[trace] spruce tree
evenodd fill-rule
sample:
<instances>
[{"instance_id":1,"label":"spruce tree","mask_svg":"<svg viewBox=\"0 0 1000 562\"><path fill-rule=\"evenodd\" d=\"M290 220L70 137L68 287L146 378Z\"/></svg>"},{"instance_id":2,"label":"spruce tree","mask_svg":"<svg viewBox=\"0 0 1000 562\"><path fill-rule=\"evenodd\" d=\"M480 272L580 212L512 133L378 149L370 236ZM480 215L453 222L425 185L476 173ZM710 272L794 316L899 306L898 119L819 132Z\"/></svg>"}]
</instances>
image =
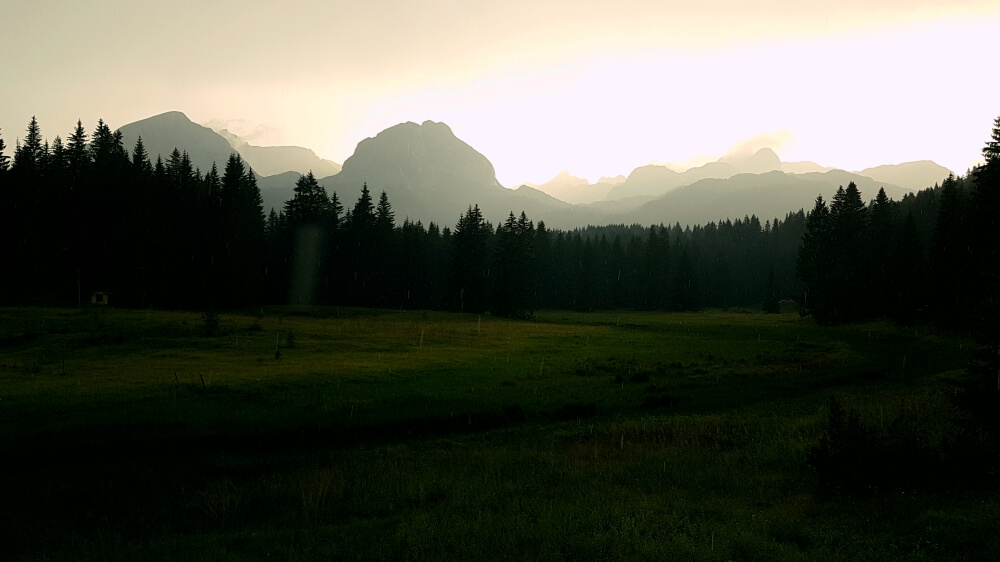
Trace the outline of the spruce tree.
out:
<instances>
[{"instance_id":1,"label":"spruce tree","mask_svg":"<svg viewBox=\"0 0 1000 562\"><path fill-rule=\"evenodd\" d=\"M3 153L6 147L1 135L0 137L0 174L1 174L7 171L9 167L9 157Z\"/></svg>"},{"instance_id":2,"label":"spruce tree","mask_svg":"<svg viewBox=\"0 0 1000 562\"><path fill-rule=\"evenodd\" d=\"M969 240L965 218L966 214L963 198L954 175L950 174L941 185L937 218L932 237L930 263L932 307L935 317L947 323L953 323L965 317L963 312L969 273L967 269Z\"/></svg>"},{"instance_id":3,"label":"spruce tree","mask_svg":"<svg viewBox=\"0 0 1000 562\"><path fill-rule=\"evenodd\" d=\"M103 119L99 119L98 124L93 134L89 148L90 154L99 175L104 175L112 173L128 159L128 155L121 143L120 133L113 132Z\"/></svg>"},{"instance_id":4,"label":"spruce tree","mask_svg":"<svg viewBox=\"0 0 1000 562\"><path fill-rule=\"evenodd\" d=\"M839 188L831 203L830 210L830 255L833 266L829 273L832 277L831 281L833 285L831 319L836 322L855 320L869 313L871 299L867 292L870 285L863 257L866 245L867 210L856 185L851 181L847 188Z\"/></svg>"},{"instance_id":5,"label":"spruce tree","mask_svg":"<svg viewBox=\"0 0 1000 562\"><path fill-rule=\"evenodd\" d=\"M886 194L884 188L880 188L870 208L870 216L867 239L865 263L868 273L869 287L868 292L871 297L873 309L882 314L890 314L892 310L892 291L896 281L893 268L893 253L897 240L893 227L892 202Z\"/></svg>"},{"instance_id":6,"label":"spruce tree","mask_svg":"<svg viewBox=\"0 0 1000 562\"><path fill-rule=\"evenodd\" d=\"M816 198L814 206L806 218L806 227L797 261L797 272L803 283L804 293L803 298L805 309L821 321L828 321L832 299L830 281L830 271L832 267L830 247L832 243L831 236L830 211L821 195Z\"/></svg>"},{"instance_id":7,"label":"spruce tree","mask_svg":"<svg viewBox=\"0 0 1000 562\"><path fill-rule=\"evenodd\" d=\"M340 229L342 216L344 209L342 204L339 199L337 194L334 191L330 196L328 223L330 226L331 232L335 234Z\"/></svg>"},{"instance_id":8,"label":"spruce tree","mask_svg":"<svg viewBox=\"0 0 1000 562\"><path fill-rule=\"evenodd\" d=\"M365 181L360 195L354 206L351 214L352 230L359 234L369 234L374 226L375 220L375 209L372 200L371 194Z\"/></svg>"},{"instance_id":9,"label":"spruce tree","mask_svg":"<svg viewBox=\"0 0 1000 562\"><path fill-rule=\"evenodd\" d=\"M488 307L491 263L490 248L492 226L485 220L479 207L476 205L468 208L467 212L460 217L451 236L453 250L450 279L451 283L450 298L452 308L459 311L478 313L486 311Z\"/></svg>"},{"instance_id":10,"label":"spruce tree","mask_svg":"<svg viewBox=\"0 0 1000 562\"><path fill-rule=\"evenodd\" d=\"M75 181L82 181L82 174L84 174L89 166L90 162L90 157L87 144L88 138L81 121L79 119L73 133L68 137L67 152L68 165L71 175Z\"/></svg>"},{"instance_id":11,"label":"spruce tree","mask_svg":"<svg viewBox=\"0 0 1000 562\"><path fill-rule=\"evenodd\" d=\"M517 219L511 211L505 222L497 228L494 240L493 267L495 280L493 294L493 301L490 309L493 314L501 316L526 319L531 317L533 310L529 298L529 292L532 285L533 262L532 257L533 249L534 227L523 211Z\"/></svg>"},{"instance_id":12,"label":"spruce tree","mask_svg":"<svg viewBox=\"0 0 1000 562\"><path fill-rule=\"evenodd\" d=\"M7 145L3 143L3 138L4 137L0 136L0 175L7 171L10 166L10 157L2 152L7 149Z\"/></svg>"},{"instance_id":13,"label":"spruce tree","mask_svg":"<svg viewBox=\"0 0 1000 562\"><path fill-rule=\"evenodd\" d=\"M383 308L396 306L396 298L398 294L397 285L401 284L398 278L397 261L403 257L397 254L394 232L395 225L394 220L395 215L389 202L386 192L382 191L375 209L371 243L373 253L371 278L375 304Z\"/></svg>"},{"instance_id":14,"label":"spruce tree","mask_svg":"<svg viewBox=\"0 0 1000 562\"><path fill-rule=\"evenodd\" d=\"M982 151L986 163L974 171L974 191L972 197L971 244L974 255L972 261L975 272L973 276L973 296L978 323L985 338L996 353L1000 336L1000 271L1000 117L996 117L991 134ZM997 356L994 352L994 363Z\"/></svg>"},{"instance_id":15,"label":"spruce tree","mask_svg":"<svg viewBox=\"0 0 1000 562\"><path fill-rule=\"evenodd\" d=\"M153 168L150 162L148 153L143 144L141 136L139 136L133 149L131 160L134 172L138 178L147 178L153 174Z\"/></svg>"},{"instance_id":16,"label":"spruce tree","mask_svg":"<svg viewBox=\"0 0 1000 562\"><path fill-rule=\"evenodd\" d=\"M324 222L328 219L330 211L330 200L324 187L320 185L311 171L298 179L293 190L293 198L285 203L284 211L292 228L297 229L304 225L311 224L319 224Z\"/></svg>"},{"instance_id":17,"label":"spruce tree","mask_svg":"<svg viewBox=\"0 0 1000 562\"><path fill-rule=\"evenodd\" d=\"M15 153L13 166L13 170L24 176L30 177L39 172L45 156L40 128L36 118L33 116L26 130L27 132L23 143L19 145Z\"/></svg>"},{"instance_id":18,"label":"spruce tree","mask_svg":"<svg viewBox=\"0 0 1000 562\"><path fill-rule=\"evenodd\" d=\"M379 198L375 211L375 228L381 232L389 232L395 227L394 219L395 215L392 209L385 191L382 191Z\"/></svg>"},{"instance_id":19,"label":"spruce tree","mask_svg":"<svg viewBox=\"0 0 1000 562\"><path fill-rule=\"evenodd\" d=\"M967 370L968 375L962 383L962 391L956 395L956 403L967 413L971 430L992 441L993 455L988 460L987 470L995 474L1000 466L995 453L1000 447L1000 324L1000 144L1000 143L1000 116L994 122L991 136L982 151L986 163L974 171L975 189L972 196L971 239L972 254L969 296L972 312L966 317L970 324L976 327L981 345L975 352Z\"/></svg>"}]
</instances>

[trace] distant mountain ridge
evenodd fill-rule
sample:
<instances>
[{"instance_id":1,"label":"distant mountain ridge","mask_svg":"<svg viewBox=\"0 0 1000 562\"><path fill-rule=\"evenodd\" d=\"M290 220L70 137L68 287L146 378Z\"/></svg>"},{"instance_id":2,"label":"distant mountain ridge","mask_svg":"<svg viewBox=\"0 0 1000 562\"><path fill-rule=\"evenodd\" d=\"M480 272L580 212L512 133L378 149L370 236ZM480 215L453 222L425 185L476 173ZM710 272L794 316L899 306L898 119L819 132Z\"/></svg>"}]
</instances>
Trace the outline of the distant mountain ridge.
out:
<instances>
[{"instance_id":1,"label":"distant mountain ridge","mask_svg":"<svg viewBox=\"0 0 1000 562\"><path fill-rule=\"evenodd\" d=\"M862 170L857 173L874 179L891 183L913 190L920 190L942 182L952 171L931 161L923 160L893 165L883 165Z\"/></svg>"},{"instance_id":2,"label":"distant mountain ridge","mask_svg":"<svg viewBox=\"0 0 1000 562\"><path fill-rule=\"evenodd\" d=\"M605 199L612 200L638 196L660 196L674 188L690 184L703 179L726 179L741 172L736 166L727 162L712 162L702 166L689 169L683 172L677 172L665 166L655 165L643 166L635 169L628 177L625 182L617 186L609 192Z\"/></svg>"},{"instance_id":3,"label":"distant mountain ridge","mask_svg":"<svg viewBox=\"0 0 1000 562\"><path fill-rule=\"evenodd\" d=\"M678 222L682 225L692 225L756 215L762 221L775 218L784 218L787 213L801 209L810 210L817 196L821 195L829 202L839 186L845 186L852 181L857 185L865 200L873 200L879 189L883 187L890 198L898 200L912 191L902 187L877 181L867 177L840 170L833 170L825 173L788 174L780 171L772 171L761 174L740 174L727 178L707 178L686 186L676 188L625 215L626 222L635 222L641 224L673 223Z\"/></svg>"},{"instance_id":4,"label":"distant mountain ridge","mask_svg":"<svg viewBox=\"0 0 1000 562\"><path fill-rule=\"evenodd\" d=\"M159 155L165 162L175 147L182 152L187 152L194 166L200 169L202 174L207 173L214 162L220 171L224 168L229 156L235 151L226 140L211 129L194 123L181 111L170 111L122 126L117 130L121 131L124 147L130 151L140 136L153 163Z\"/></svg>"},{"instance_id":5,"label":"distant mountain ridge","mask_svg":"<svg viewBox=\"0 0 1000 562\"><path fill-rule=\"evenodd\" d=\"M609 178L602 177L598 183L590 184L588 180L573 176L567 171L563 171L544 184L523 184L527 186L536 189L565 202L573 204L584 204L602 200L617 185L625 181L625 177Z\"/></svg>"},{"instance_id":6,"label":"distant mountain ridge","mask_svg":"<svg viewBox=\"0 0 1000 562\"><path fill-rule=\"evenodd\" d=\"M346 207L353 205L365 183L375 196L384 190L395 210L398 223L407 217L427 223L431 221L444 225L453 225L470 206L478 205L486 218L496 224L511 211L517 213L523 210L540 218L545 211L572 206L531 188L512 190L502 187L496 178L494 167L486 157L458 138L446 124L430 121L419 124L409 122L396 125L358 143L354 153L346 159L339 174L318 180L330 192L336 192Z\"/></svg>"},{"instance_id":7,"label":"distant mountain ridge","mask_svg":"<svg viewBox=\"0 0 1000 562\"><path fill-rule=\"evenodd\" d=\"M777 171L798 175L829 172L837 169L821 166L812 162L782 162L770 148L764 148L749 156L725 156L716 161L681 172L659 165L650 165L636 168L623 183L614 187L606 196L605 200L620 200L637 197L659 197L679 187L690 185L705 179L727 179L739 174L759 174ZM932 186L944 179L951 171L931 161L918 161L865 169L854 174L914 191Z\"/></svg>"},{"instance_id":8,"label":"distant mountain ridge","mask_svg":"<svg viewBox=\"0 0 1000 562\"><path fill-rule=\"evenodd\" d=\"M341 165L329 160L320 158L311 149L295 146L257 146L249 144L245 140L225 129L215 131L226 140L259 175L264 176L274 175L292 171L304 174L311 171L318 177L323 177L336 174L341 170Z\"/></svg>"},{"instance_id":9,"label":"distant mountain ridge","mask_svg":"<svg viewBox=\"0 0 1000 562\"><path fill-rule=\"evenodd\" d=\"M868 200L882 187L896 200L913 190L931 186L943 180L950 171L929 161L870 168L857 173L827 168L811 162L782 163L772 149L766 148L749 155L733 155L680 173L664 166L653 165L637 167L628 177L605 178L595 185L564 171L545 184L508 189L498 183L493 165L485 156L455 136L446 124L426 120L423 124L400 123L358 143L357 148L338 172L323 176L312 169L329 193L336 192L345 208L351 209L365 183L375 197L385 190L400 224L406 218L450 226L472 205L478 205L487 219L498 225L511 211L518 215L522 210L534 221L544 220L551 228L573 228L591 224L630 223L651 224L678 222L691 225L755 214L763 220L811 206L818 193L829 199L838 186L854 181ZM209 128L191 122L182 112L169 112L120 127L125 144L131 148L140 134L151 157L167 157L174 147L188 152L194 164L205 174L214 162L221 168L241 139L232 134L230 141ZM280 210L291 197L301 170L261 175L258 180L266 211ZM251 149L291 148L305 162L323 161L310 151L296 147L255 147L241 143ZM260 174L253 161L244 154L245 160ZM281 151L266 150L267 154L276 155ZM901 178L898 185L888 178Z\"/></svg>"},{"instance_id":10,"label":"distant mountain ridge","mask_svg":"<svg viewBox=\"0 0 1000 562\"><path fill-rule=\"evenodd\" d=\"M720 158L719 162L730 164L742 173L750 173L759 174L774 171L782 171L782 164L778 156L771 148L766 147L760 149L752 154L734 154L726 155Z\"/></svg>"},{"instance_id":11,"label":"distant mountain ridge","mask_svg":"<svg viewBox=\"0 0 1000 562\"><path fill-rule=\"evenodd\" d=\"M170 111L119 127L126 148L131 149L140 135L152 160L159 156L166 160L174 148L188 152L193 164L204 173L208 172L214 162L221 171L230 155L235 152L251 167L258 176L268 176L293 171L300 173L311 171L318 176L332 175L340 171L340 166L332 161L321 159L310 149L289 146L273 147L263 147L251 145L225 130L219 132L193 122L181 111Z\"/></svg>"}]
</instances>

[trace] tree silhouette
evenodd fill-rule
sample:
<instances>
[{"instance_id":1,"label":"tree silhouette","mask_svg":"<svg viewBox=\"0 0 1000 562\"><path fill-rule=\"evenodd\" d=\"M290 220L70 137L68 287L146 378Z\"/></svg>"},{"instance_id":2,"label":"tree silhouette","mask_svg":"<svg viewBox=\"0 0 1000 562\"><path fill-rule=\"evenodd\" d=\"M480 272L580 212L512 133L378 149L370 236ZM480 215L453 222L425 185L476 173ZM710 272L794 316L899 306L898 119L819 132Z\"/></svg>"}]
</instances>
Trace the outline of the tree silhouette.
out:
<instances>
[{"instance_id":1,"label":"tree silhouette","mask_svg":"<svg viewBox=\"0 0 1000 562\"><path fill-rule=\"evenodd\" d=\"M67 152L67 163L71 176L75 182L80 181L90 164L90 160L87 143L88 137L83 127L81 120L78 120L77 124L72 134L68 137Z\"/></svg>"},{"instance_id":2,"label":"tree silhouette","mask_svg":"<svg viewBox=\"0 0 1000 562\"><path fill-rule=\"evenodd\" d=\"M932 305L934 316L948 323L952 323L963 317L964 300L967 295L965 291L968 280L968 226L965 222L966 212L964 199L954 175L950 174L941 185L938 212L931 243L930 265Z\"/></svg>"},{"instance_id":3,"label":"tree silhouette","mask_svg":"<svg viewBox=\"0 0 1000 562\"><path fill-rule=\"evenodd\" d=\"M459 219L451 236L453 251L451 270L451 288L450 295L452 308L459 311L479 313L487 311L489 299L490 273L490 242L492 227L483 217L478 205L470 207Z\"/></svg>"},{"instance_id":4,"label":"tree silhouette","mask_svg":"<svg viewBox=\"0 0 1000 562\"><path fill-rule=\"evenodd\" d=\"M0 137L0 174L1 174L7 171L9 167L9 157L3 153L6 147L1 135Z\"/></svg>"},{"instance_id":5,"label":"tree silhouette","mask_svg":"<svg viewBox=\"0 0 1000 562\"><path fill-rule=\"evenodd\" d=\"M840 187L832 200L830 208L830 240L829 257L832 267L828 270L833 286L832 321L848 321L856 319L866 314L871 299L868 293L867 273L863 258L866 246L867 210L856 185L851 181L847 188Z\"/></svg>"},{"instance_id":6,"label":"tree silhouette","mask_svg":"<svg viewBox=\"0 0 1000 562\"><path fill-rule=\"evenodd\" d=\"M330 200L324 187L320 185L311 171L298 179L293 190L293 198L285 203L284 211L291 228L297 229L305 225L312 225L325 222L328 218L331 208Z\"/></svg>"},{"instance_id":7,"label":"tree silhouette","mask_svg":"<svg viewBox=\"0 0 1000 562\"><path fill-rule=\"evenodd\" d=\"M532 223L523 211L517 219L511 211L505 222L497 228L494 243L493 257L495 276L493 299L490 309L493 314L501 316L526 319L532 317L533 309L530 303L530 288L533 283L533 247L535 231Z\"/></svg>"},{"instance_id":8,"label":"tree silhouette","mask_svg":"<svg viewBox=\"0 0 1000 562\"><path fill-rule=\"evenodd\" d=\"M19 173L23 176L29 177L41 171L41 166L44 162L46 154L43 148L43 141L39 125L36 118L33 116L26 130L27 134L24 140L15 151L13 170Z\"/></svg>"},{"instance_id":9,"label":"tree silhouette","mask_svg":"<svg viewBox=\"0 0 1000 562\"><path fill-rule=\"evenodd\" d=\"M797 262L797 271L804 284L804 302L807 310L823 322L829 318L833 297L829 273L831 267L830 252L831 238L831 219L829 209L821 195L816 198L814 208L807 214L804 234Z\"/></svg>"},{"instance_id":10,"label":"tree silhouette","mask_svg":"<svg viewBox=\"0 0 1000 562\"><path fill-rule=\"evenodd\" d=\"M870 208L865 265L868 272L868 293L871 298L871 305L881 313L891 313L893 300L892 290L897 280L893 270L894 252L898 241L893 223L893 204L886 194L884 188L880 188Z\"/></svg>"},{"instance_id":11,"label":"tree silhouette","mask_svg":"<svg viewBox=\"0 0 1000 562\"><path fill-rule=\"evenodd\" d=\"M373 252L372 259L372 271L371 278L375 305L382 307L396 306L399 280L396 265L401 257L397 255L396 249L394 213L385 191L381 191L375 210L370 243Z\"/></svg>"},{"instance_id":12,"label":"tree silhouette","mask_svg":"<svg viewBox=\"0 0 1000 562\"><path fill-rule=\"evenodd\" d=\"M992 356L995 364L997 358L997 348L1000 341L1000 260L1000 116L994 121L990 140L985 143L982 153L986 163L974 172L974 191L972 195L971 241L974 254L973 262L977 272L973 278L977 321L994 352Z\"/></svg>"}]
</instances>

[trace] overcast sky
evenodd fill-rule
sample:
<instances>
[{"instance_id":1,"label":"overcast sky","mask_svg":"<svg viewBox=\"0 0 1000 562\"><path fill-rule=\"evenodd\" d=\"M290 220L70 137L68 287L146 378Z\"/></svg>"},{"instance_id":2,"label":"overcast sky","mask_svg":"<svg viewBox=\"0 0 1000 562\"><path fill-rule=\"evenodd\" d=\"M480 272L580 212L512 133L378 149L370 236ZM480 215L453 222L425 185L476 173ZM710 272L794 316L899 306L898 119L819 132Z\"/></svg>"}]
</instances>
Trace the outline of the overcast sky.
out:
<instances>
[{"instance_id":1,"label":"overcast sky","mask_svg":"<svg viewBox=\"0 0 1000 562\"><path fill-rule=\"evenodd\" d=\"M841 0L837 2L710 0L553 1L549 0L186 1L0 1L0 133L11 148L35 114L46 138L67 137L79 117L90 132L100 117L115 127L166 111L181 110L198 123L227 127L259 145L288 144L308 147L342 164L359 141L401 121L442 121L492 161L503 185L545 181L564 169L584 178L622 174L650 162L702 163L740 144L746 150L768 144L786 161L803 160L854 170L879 164L931 159L962 174L978 156L1000 107L1000 80L995 56L1000 29L1000 3L995 0Z\"/></svg>"}]
</instances>

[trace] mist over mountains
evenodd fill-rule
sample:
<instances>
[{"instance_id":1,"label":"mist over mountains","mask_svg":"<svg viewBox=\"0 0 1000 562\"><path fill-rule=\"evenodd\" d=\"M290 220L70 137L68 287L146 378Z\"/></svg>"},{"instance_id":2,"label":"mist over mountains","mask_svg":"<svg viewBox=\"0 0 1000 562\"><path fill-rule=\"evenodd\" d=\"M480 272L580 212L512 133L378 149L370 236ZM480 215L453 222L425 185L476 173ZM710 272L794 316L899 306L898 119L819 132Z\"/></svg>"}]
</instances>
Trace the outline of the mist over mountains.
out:
<instances>
[{"instance_id":1,"label":"mist over mountains","mask_svg":"<svg viewBox=\"0 0 1000 562\"><path fill-rule=\"evenodd\" d=\"M211 129L192 122L184 113L177 111L170 111L122 126L118 129L121 133L124 147L131 152L140 136L153 164L158 157L166 161L175 148L188 153L193 165L203 173L209 172L214 162L220 168L224 166L229 156L233 151L232 146L221 136Z\"/></svg>"},{"instance_id":2,"label":"mist over mountains","mask_svg":"<svg viewBox=\"0 0 1000 562\"><path fill-rule=\"evenodd\" d=\"M352 204L365 184L374 195L386 191L399 224L405 219L451 226L471 205L478 205L486 219L497 225L512 211L517 215L523 210L533 221L543 220L552 228L571 228L594 224L697 224L756 215L763 220L811 206L818 194L829 200L838 187L854 181L866 199L872 199L880 187L893 199L942 181L950 171L930 161L879 166L852 173L809 162L782 162L773 150L765 147L751 154L728 155L710 163L681 172L659 165L640 166L626 177L604 178L594 185L565 171L543 185L526 184L511 190L500 185L490 160L457 137L446 124L430 121L400 123L358 143L355 152L341 166L318 157L311 150L298 147L255 147L225 130L218 132L190 121L182 112L168 112L120 127L125 145L132 146L140 135L153 160L159 154L165 159L175 147L188 152L193 163L204 172L215 162L221 166L234 150L258 173L265 211L280 210L293 195L293 187L300 174L312 171L329 193L336 192L343 204Z\"/></svg>"},{"instance_id":3,"label":"mist over mountains","mask_svg":"<svg viewBox=\"0 0 1000 562\"><path fill-rule=\"evenodd\" d=\"M311 149L295 146L257 146L249 144L245 140L225 129L215 131L228 141L231 147L240 154L242 158L248 162L258 175L267 176L293 171L304 173L311 171L318 177L322 177L338 173L341 169L341 165L329 160L318 157Z\"/></svg>"},{"instance_id":4,"label":"mist over mountains","mask_svg":"<svg viewBox=\"0 0 1000 562\"><path fill-rule=\"evenodd\" d=\"M188 152L193 164L203 173L207 172L214 162L221 169L232 152L237 152L259 176L270 176L293 171L299 173L313 172L318 176L332 175L340 171L340 164L320 158L310 149L292 146L275 146L263 147L251 145L225 129L217 131L193 122L182 112L170 111L120 127L124 146L131 149L140 136L153 161L159 156L166 160L175 148Z\"/></svg>"}]
</instances>

